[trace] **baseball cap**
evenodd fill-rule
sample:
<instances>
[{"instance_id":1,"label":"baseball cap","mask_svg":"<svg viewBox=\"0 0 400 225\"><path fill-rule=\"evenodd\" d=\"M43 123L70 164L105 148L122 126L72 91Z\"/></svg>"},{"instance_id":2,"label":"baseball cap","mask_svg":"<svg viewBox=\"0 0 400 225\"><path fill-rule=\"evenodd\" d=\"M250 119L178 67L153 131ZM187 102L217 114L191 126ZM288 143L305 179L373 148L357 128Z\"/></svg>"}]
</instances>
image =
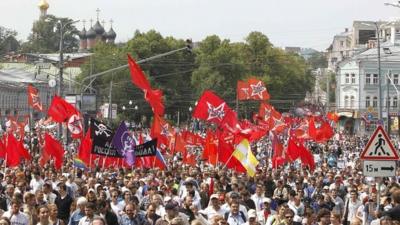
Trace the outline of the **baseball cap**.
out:
<instances>
[{"instance_id":1,"label":"baseball cap","mask_svg":"<svg viewBox=\"0 0 400 225\"><path fill-rule=\"evenodd\" d=\"M271 203L271 199L266 197L264 198L263 199L263 203L269 203L270 204Z\"/></svg>"},{"instance_id":2,"label":"baseball cap","mask_svg":"<svg viewBox=\"0 0 400 225\"><path fill-rule=\"evenodd\" d=\"M212 194L210 197L210 199L216 198L217 200L219 197L219 195L217 194Z\"/></svg>"},{"instance_id":3,"label":"baseball cap","mask_svg":"<svg viewBox=\"0 0 400 225\"><path fill-rule=\"evenodd\" d=\"M250 209L248 212L248 217L251 218L256 218L257 217L256 212L254 209Z\"/></svg>"}]
</instances>

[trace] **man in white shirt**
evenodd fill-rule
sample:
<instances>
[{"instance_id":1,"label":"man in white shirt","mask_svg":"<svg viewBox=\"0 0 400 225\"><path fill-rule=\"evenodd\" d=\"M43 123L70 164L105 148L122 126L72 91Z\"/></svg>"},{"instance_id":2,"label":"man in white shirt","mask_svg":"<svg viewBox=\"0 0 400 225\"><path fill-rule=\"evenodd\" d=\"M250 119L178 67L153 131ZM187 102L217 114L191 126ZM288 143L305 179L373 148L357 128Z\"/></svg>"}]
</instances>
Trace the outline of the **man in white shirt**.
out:
<instances>
[{"instance_id":1,"label":"man in white shirt","mask_svg":"<svg viewBox=\"0 0 400 225\"><path fill-rule=\"evenodd\" d=\"M32 191L32 193L36 193L36 191L42 189L43 183L44 185L44 180L40 177L40 173L38 172L34 172L34 177L31 181L30 183L30 187Z\"/></svg>"},{"instance_id":2,"label":"man in white shirt","mask_svg":"<svg viewBox=\"0 0 400 225\"><path fill-rule=\"evenodd\" d=\"M29 225L29 220L27 215L21 212L20 211L21 204L17 199L13 199L11 203L11 209L4 213L2 216L7 218L10 219L11 223L11 225Z\"/></svg>"},{"instance_id":3,"label":"man in white shirt","mask_svg":"<svg viewBox=\"0 0 400 225\"><path fill-rule=\"evenodd\" d=\"M221 208L218 194L212 194L210 198L210 200L209 204L205 209L200 211L200 213L206 215L209 221L211 221L211 217L212 218L216 215L218 215L223 216L225 212L226 211Z\"/></svg>"},{"instance_id":4,"label":"man in white shirt","mask_svg":"<svg viewBox=\"0 0 400 225\"><path fill-rule=\"evenodd\" d=\"M256 212L258 213L262 211L264 207L263 201L265 196L264 197L263 186L261 184L257 184L255 194L252 195L251 198L254 202L256 207Z\"/></svg>"}]
</instances>

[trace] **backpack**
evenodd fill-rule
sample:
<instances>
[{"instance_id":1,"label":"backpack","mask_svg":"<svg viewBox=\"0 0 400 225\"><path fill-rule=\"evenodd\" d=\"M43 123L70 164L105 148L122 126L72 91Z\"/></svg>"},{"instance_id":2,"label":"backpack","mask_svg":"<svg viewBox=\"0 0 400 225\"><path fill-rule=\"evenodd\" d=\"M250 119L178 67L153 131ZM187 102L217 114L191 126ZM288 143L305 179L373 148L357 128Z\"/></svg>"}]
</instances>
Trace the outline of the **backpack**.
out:
<instances>
[{"instance_id":1,"label":"backpack","mask_svg":"<svg viewBox=\"0 0 400 225\"><path fill-rule=\"evenodd\" d=\"M245 221L246 223L246 218L243 212L241 211L239 211L239 213L244 223ZM224 215L224 218L227 222L230 212L226 212Z\"/></svg>"}]
</instances>

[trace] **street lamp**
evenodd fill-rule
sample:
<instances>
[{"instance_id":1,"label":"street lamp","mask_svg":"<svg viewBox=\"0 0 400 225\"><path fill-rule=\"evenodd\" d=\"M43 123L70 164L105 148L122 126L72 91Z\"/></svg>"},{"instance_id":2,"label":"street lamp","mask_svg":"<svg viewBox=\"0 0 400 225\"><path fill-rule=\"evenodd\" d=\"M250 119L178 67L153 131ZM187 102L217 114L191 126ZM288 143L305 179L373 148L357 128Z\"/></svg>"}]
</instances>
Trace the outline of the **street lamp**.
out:
<instances>
[{"instance_id":1,"label":"street lamp","mask_svg":"<svg viewBox=\"0 0 400 225\"><path fill-rule=\"evenodd\" d=\"M383 81L381 74L381 66L380 47L380 28L376 22L374 22L375 27L376 29L377 43L377 47L378 73L379 82L378 91L378 99L379 97L378 104L378 119L380 123L382 120L382 97L383 96L382 91L382 79ZM365 23L360 23L367 26L372 26L371 24Z\"/></svg>"},{"instance_id":2,"label":"street lamp","mask_svg":"<svg viewBox=\"0 0 400 225\"><path fill-rule=\"evenodd\" d=\"M131 100L129 100L129 105L132 105L133 103L133 101Z\"/></svg>"},{"instance_id":3,"label":"street lamp","mask_svg":"<svg viewBox=\"0 0 400 225\"><path fill-rule=\"evenodd\" d=\"M124 106L122 106L122 110L124 110L125 112L126 108L125 106Z\"/></svg>"},{"instance_id":4,"label":"street lamp","mask_svg":"<svg viewBox=\"0 0 400 225\"><path fill-rule=\"evenodd\" d=\"M78 22L81 20L71 21L64 24L63 24L62 20L59 20L58 23L60 26L60 34L59 53L59 83L57 92L58 96L62 98L63 94L62 92L63 78L64 58L63 58L64 38L64 28L68 25L70 25ZM60 140L61 138L62 128L62 124L60 123L59 122L58 129L58 136ZM66 143L67 142L66 135L64 138L64 143Z\"/></svg>"},{"instance_id":5,"label":"street lamp","mask_svg":"<svg viewBox=\"0 0 400 225\"><path fill-rule=\"evenodd\" d=\"M63 54L64 42L64 30L67 25L70 25L78 22L81 20L71 21L70 22L63 24L64 23L60 20L59 19L58 23L60 26L60 34L59 53L59 83L58 90L57 92L60 97L62 97L63 74L64 62Z\"/></svg>"}]
</instances>

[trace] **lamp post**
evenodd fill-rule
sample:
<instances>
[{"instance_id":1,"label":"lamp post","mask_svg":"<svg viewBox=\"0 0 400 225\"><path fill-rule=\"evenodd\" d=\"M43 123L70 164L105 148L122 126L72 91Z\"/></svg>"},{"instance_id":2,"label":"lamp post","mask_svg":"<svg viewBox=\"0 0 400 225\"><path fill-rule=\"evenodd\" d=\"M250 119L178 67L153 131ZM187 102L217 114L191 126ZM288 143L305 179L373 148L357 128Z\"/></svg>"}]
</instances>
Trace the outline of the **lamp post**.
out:
<instances>
[{"instance_id":1,"label":"lamp post","mask_svg":"<svg viewBox=\"0 0 400 225\"><path fill-rule=\"evenodd\" d=\"M58 23L60 26L60 34L59 53L59 83L57 91L58 96L62 98L63 96L63 76L64 60L63 56L64 44L64 30L67 25L70 25L78 22L81 20L71 21L64 24L63 23L60 19L58 22ZM58 138L61 139L62 135L62 125L63 124L59 123L58 128ZM64 141L65 144L67 140L65 136Z\"/></svg>"},{"instance_id":2,"label":"lamp post","mask_svg":"<svg viewBox=\"0 0 400 225\"><path fill-rule=\"evenodd\" d=\"M382 83L384 79L382 79L381 72L381 66L380 47L380 29L377 23L375 21L374 24L376 29L377 45L377 53L378 79L378 123L383 123L382 118L383 120L382 113L383 104L382 97L383 97L382 90ZM371 26L371 24L366 23L362 23L362 24L367 26Z\"/></svg>"}]
</instances>

